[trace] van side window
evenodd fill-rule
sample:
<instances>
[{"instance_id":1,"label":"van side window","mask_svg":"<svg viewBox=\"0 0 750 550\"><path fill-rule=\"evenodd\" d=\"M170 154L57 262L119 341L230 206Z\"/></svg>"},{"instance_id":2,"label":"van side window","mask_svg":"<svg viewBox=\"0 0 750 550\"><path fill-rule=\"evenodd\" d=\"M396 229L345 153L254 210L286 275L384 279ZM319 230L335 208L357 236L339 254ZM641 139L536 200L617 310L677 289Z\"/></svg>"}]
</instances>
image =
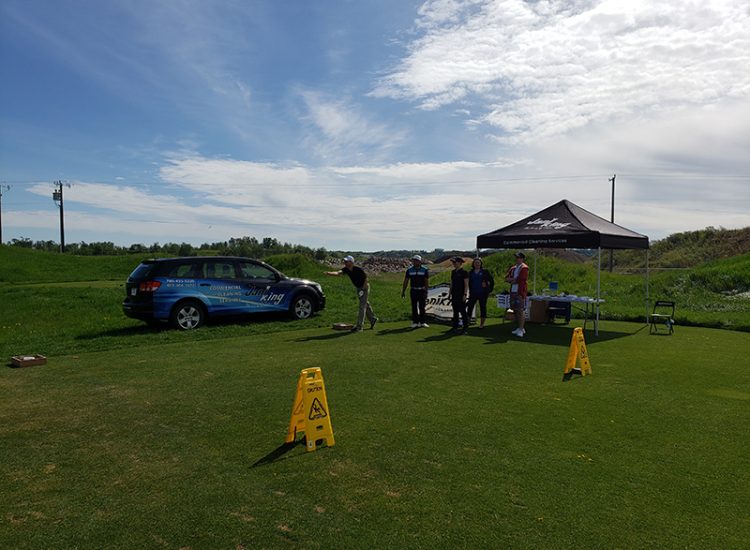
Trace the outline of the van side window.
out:
<instances>
[{"instance_id":1,"label":"van side window","mask_svg":"<svg viewBox=\"0 0 750 550\"><path fill-rule=\"evenodd\" d=\"M276 276L274 272L262 265L248 262L240 262L240 270L242 278L247 279L254 279L275 280Z\"/></svg>"},{"instance_id":2,"label":"van side window","mask_svg":"<svg viewBox=\"0 0 750 550\"><path fill-rule=\"evenodd\" d=\"M202 277L200 266L193 262L184 262L180 263L175 263L171 265L166 275L167 277L178 278L197 278Z\"/></svg>"},{"instance_id":3,"label":"van side window","mask_svg":"<svg viewBox=\"0 0 750 550\"><path fill-rule=\"evenodd\" d=\"M206 274L207 278L226 279L235 279L236 277L235 267L233 263L228 261L211 261L206 263Z\"/></svg>"}]
</instances>

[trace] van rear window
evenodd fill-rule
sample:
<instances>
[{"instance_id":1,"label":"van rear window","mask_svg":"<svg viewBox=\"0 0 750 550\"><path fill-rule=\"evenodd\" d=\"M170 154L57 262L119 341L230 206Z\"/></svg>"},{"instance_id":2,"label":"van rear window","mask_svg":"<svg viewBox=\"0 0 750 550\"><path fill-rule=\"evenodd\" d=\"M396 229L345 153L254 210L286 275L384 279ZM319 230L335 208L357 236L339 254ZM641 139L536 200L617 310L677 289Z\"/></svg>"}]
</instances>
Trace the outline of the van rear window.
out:
<instances>
[{"instance_id":1,"label":"van rear window","mask_svg":"<svg viewBox=\"0 0 750 550\"><path fill-rule=\"evenodd\" d=\"M140 280L148 278L150 272L155 265L152 263L142 263L136 267L134 271L130 274L129 279L134 280Z\"/></svg>"}]
</instances>

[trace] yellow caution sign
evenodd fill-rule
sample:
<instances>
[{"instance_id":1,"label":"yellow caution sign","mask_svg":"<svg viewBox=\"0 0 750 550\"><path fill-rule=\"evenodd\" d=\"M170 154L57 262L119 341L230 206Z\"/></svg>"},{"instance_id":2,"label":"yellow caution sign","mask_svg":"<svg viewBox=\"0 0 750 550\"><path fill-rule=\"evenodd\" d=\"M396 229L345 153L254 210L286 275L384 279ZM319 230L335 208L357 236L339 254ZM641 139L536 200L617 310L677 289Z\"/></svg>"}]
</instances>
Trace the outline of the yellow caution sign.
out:
<instances>
[{"instance_id":1,"label":"yellow caution sign","mask_svg":"<svg viewBox=\"0 0 750 550\"><path fill-rule=\"evenodd\" d=\"M286 438L286 444L295 441L298 433L304 431L307 451L314 451L319 441L325 441L327 446L333 446L335 442L331 425L330 416L322 373L320 368L312 368L302 370L298 379L297 386L290 421Z\"/></svg>"},{"instance_id":2,"label":"yellow caution sign","mask_svg":"<svg viewBox=\"0 0 750 550\"><path fill-rule=\"evenodd\" d=\"M592 374L591 366L582 328L578 327L573 330L570 347L563 376L563 381L569 380L573 374L579 374L581 375ZM580 367L576 366L580 361Z\"/></svg>"},{"instance_id":3,"label":"yellow caution sign","mask_svg":"<svg viewBox=\"0 0 750 550\"><path fill-rule=\"evenodd\" d=\"M305 427L305 422L303 410L304 406L303 399L303 392L306 375L304 369L298 378L298 379L289 426L285 442L288 443L295 441L298 431L304 431Z\"/></svg>"}]
</instances>

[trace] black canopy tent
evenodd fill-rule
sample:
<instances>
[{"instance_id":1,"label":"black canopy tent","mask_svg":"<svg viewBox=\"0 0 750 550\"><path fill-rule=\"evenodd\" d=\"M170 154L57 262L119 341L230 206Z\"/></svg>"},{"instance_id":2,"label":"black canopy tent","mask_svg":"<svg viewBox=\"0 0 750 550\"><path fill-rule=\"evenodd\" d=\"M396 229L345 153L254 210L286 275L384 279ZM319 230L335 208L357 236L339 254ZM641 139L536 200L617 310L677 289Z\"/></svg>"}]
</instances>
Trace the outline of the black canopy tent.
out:
<instances>
[{"instance_id":1,"label":"black canopy tent","mask_svg":"<svg viewBox=\"0 0 750 550\"><path fill-rule=\"evenodd\" d=\"M649 249L648 237L608 221L567 200L562 200L544 209L512 224L477 237L477 248L585 248L598 250L596 321L597 333L598 328L600 291L601 249ZM646 299L648 301L648 268L647 266Z\"/></svg>"}]
</instances>

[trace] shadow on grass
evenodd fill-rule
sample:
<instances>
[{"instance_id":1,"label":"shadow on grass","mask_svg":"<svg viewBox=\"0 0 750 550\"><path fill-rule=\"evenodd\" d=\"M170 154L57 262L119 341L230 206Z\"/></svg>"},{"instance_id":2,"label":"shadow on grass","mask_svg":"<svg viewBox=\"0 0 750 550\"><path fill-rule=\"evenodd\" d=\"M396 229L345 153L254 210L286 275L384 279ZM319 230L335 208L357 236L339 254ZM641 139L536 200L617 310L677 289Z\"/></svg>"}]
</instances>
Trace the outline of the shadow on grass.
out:
<instances>
[{"instance_id":1,"label":"shadow on grass","mask_svg":"<svg viewBox=\"0 0 750 550\"><path fill-rule=\"evenodd\" d=\"M271 464L278 461L302 456L308 453L298 453L292 456L285 456L297 447L301 446L304 450L306 447L306 438L302 437L301 439L288 443L284 443L266 455L255 462L250 468L254 468Z\"/></svg>"},{"instance_id":2,"label":"shadow on grass","mask_svg":"<svg viewBox=\"0 0 750 550\"><path fill-rule=\"evenodd\" d=\"M651 336L672 336L674 332L656 331L651 331L650 329L649 334Z\"/></svg>"},{"instance_id":3,"label":"shadow on grass","mask_svg":"<svg viewBox=\"0 0 750 550\"><path fill-rule=\"evenodd\" d=\"M138 325L84 333L76 336L75 340L91 340L103 337L123 337L148 334L155 334L161 332L173 332L180 333L181 331L170 326L169 322L149 321ZM276 322L298 322L283 312L267 312L241 315L232 315L209 319L204 326L207 328L211 327L232 326L240 326L248 324L258 325Z\"/></svg>"},{"instance_id":4,"label":"shadow on grass","mask_svg":"<svg viewBox=\"0 0 750 550\"><path fill-rule=\"evenodd\" d=\"M583 378L583 374L580 368L575 368L568 372L563 374L562 379L563 382L582 380Z\"/></svg>"},{"instance_id":5,"label":"shadow on grass","mask_svg":"<svg viewBox=\"0 0 750 550\"><path fill-rule=\"evenodd\" d=\"M103 337L124 337L148 334L155 334L167 329L167 324L162 325L164 326L144 324L134 326L117 328L80 334L75 337L75 340L92 340Z\"/></svg>"},{"instance_id":6,"label":"shadow on grass","mask_svg":"<svg viewBox=\"0 0 750 550\"><path fill-rule=\"evenodd\" d=\"M425 337L421 342L429 342L444 341L449 340L453 338L466 338L470 336L471 332L464 334L458 333L451 327L445 328L441 326L439 328L439 332L430 334L430 335Z\"/></svg>"},{"instance_id":7,"label":"shadow on grass","mask_svg":"<svg viewBox=\"0 0 750 550\"><path fill-rule=\"evenodd\" d=\"M565 347L569 347L574 327L562 325L526 325L527 332L523 338L516 337L511 333L515 328L515 324L508 323L497 325L491 325L481 329L475 327L469 329L466 335L458 336L449 331L429 336L422 341L427 342L441 341L456 337L483 339L485 344L496 344L505 343L511 340L522 342L526 341L537 344ZM593 329L587 329L584 334L585 340L589 345L634 335L644 329L642 327L632 332L608 331L600 330L598 335L594 335Z\"/></svg>"},{"instance_id":8,"label":"shadow on grass","mask_svg":"<svg viewBox=\"0 0 750 550\"><path fill-rule=\"evenodd\" d=\"M397 334L402 334L414 331L419 329L415 328L411 328L409 325L405 327L398 328L392 329L385 329L377 331L377 336L385 336Z\"/></svg>"},{"instance_id":9,"label":"shadow on grass","mask_svg":"<svg viewBox=\"0 0 750 550\"><path fill-rule=\"evenodd\" d=\"M297 342L320 341L324 341L331 340L355 334L350 331L346 330L347 331L335 331L331 333L316 336L312 336L302 337L293 340Z\"/></svg>"},{"instance_id":10,"label":"shadow on grass","mask_svg":"<svg viewBox=\"0 0 750 550\"><path fill-rule=\"evenodd\" d=\"M254 468L260 466L267 465L281 459L283 456L291 451L296 447L304 443L305 439L303 438L299 440L283 444L278 447L266 455L255 462L251 467Z\"/></svg>"}]
</instances>

